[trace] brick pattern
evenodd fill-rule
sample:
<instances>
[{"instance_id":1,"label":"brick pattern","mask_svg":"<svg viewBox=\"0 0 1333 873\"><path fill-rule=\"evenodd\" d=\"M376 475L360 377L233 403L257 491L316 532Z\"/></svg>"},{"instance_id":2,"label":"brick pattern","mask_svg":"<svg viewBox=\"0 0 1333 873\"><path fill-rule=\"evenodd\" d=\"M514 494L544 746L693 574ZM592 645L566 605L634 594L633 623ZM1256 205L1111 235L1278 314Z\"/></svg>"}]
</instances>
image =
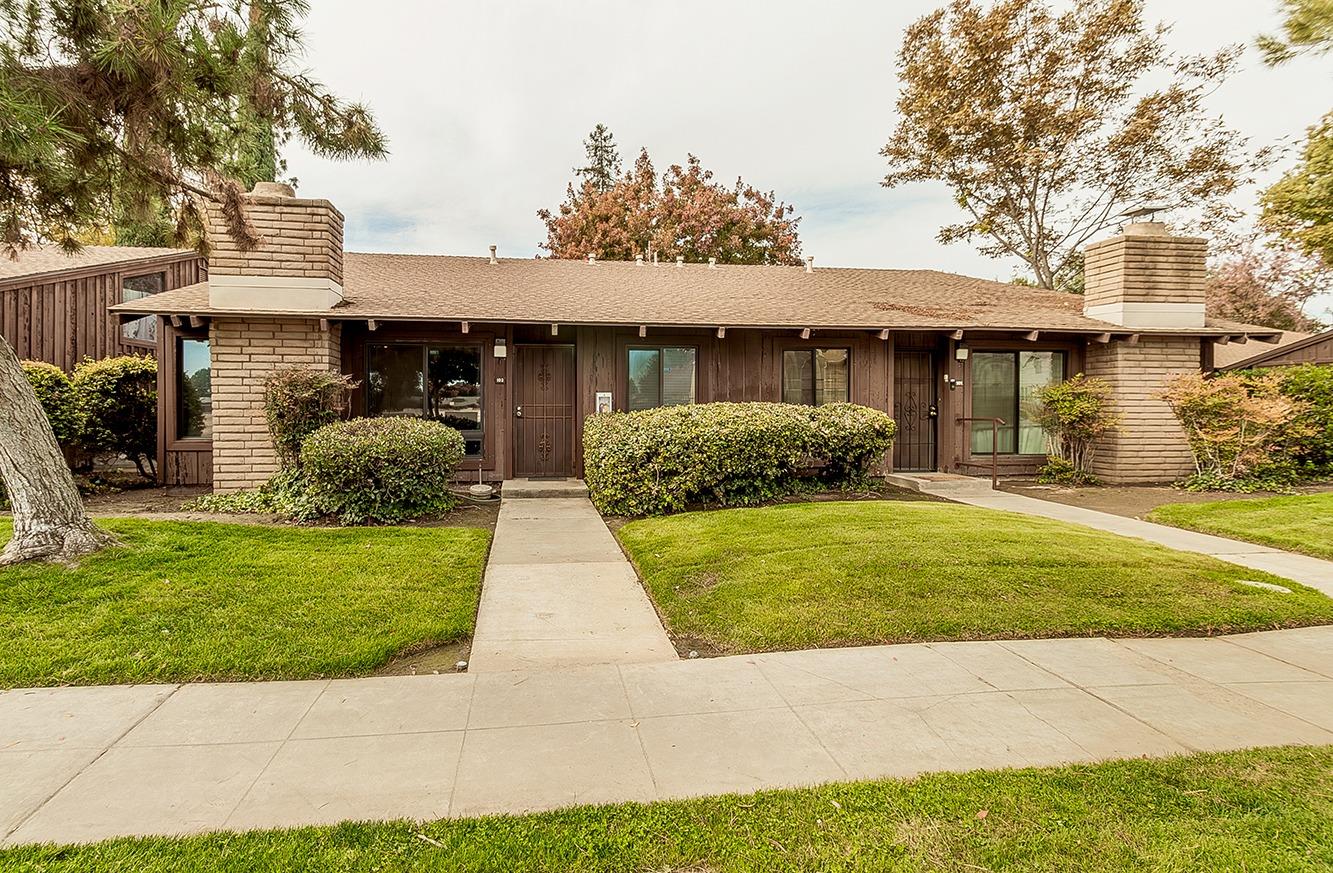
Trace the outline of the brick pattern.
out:
<instances>
[{"instance_id":1,"label":"brick pattern","mask_svg":"<svg viewBox=\"0 0 1333 873\"><path fill-rule=\"evenodd\" d=\"M211 275L234 275L309 278L328 278L343 285L343 214L327 200L268 196L248 194L244 196L248 206L248 217L262 238L260 247L244 253L226 230L226 224L220 205L213 203L207 205L210 253L209 268Z\"/></svg>"},{"instance_id":2,"label":"brick pattern","mask_svg":"<svg viewBox=\"0 0 1333 873\"><path fill-rule=\"evenodd\" d=\"M1124 302L1179 303L1205 303L1207 245L1205 240L1197 238L1145 235L1120 235L1088 246L1085 250L1085 307Z\"/></svg>"},{"instance_id":3,"label":"brick pattern","mask_svg":"<svg viewBox=\"0 0 1333 873\"><path fill-rule=\"evenodd\" d=\"M328 331L321 330L319 320L242 319L214 319L211 325L213 448L213 488L218 493L259 486L278 470L278 461L268 433L263 404L263 383L268 374L281 367L307 367L338 370L341 364L341 327L332 324Z\"/></svg>"},{"instance_id":4,"label":"brick pattern","mask_svg":"<svg viewBox=\"0 0 1333 873\"><path fill-rule=\"evenodd\" d=\"M1099 444L1092 471L1106 482L1119 484L1174 481L1194 469L1192 459L1184 434L1167 404L1158 397L1170 375L1198 371L1201 363L1201 345L1198 337L1160 337L1142 336L1137 344L1122 342L1089 344L1085 369L1088 376L1104 379L1112 385L1114 407L1121 419L1120 428Z\"/></svg>"}]
</instances>

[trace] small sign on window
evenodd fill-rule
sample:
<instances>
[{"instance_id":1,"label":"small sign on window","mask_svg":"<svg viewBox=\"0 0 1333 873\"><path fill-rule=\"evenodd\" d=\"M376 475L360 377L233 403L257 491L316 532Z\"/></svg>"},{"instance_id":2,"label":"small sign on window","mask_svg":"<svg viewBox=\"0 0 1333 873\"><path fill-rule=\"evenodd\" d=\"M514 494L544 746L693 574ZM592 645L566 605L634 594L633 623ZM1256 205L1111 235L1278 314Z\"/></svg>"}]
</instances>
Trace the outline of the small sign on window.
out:
<instances>
[{"instance_id":1,"label":"small sign on window","mask_svg":"<svg viewBox=\"0 0 1333 873\"><path fill-rule=\"evenodd\" d=\"M596 392L596 396L595 409L597 414L609 413L613 411L612 392Z\"/></svg>"}]
</instances>

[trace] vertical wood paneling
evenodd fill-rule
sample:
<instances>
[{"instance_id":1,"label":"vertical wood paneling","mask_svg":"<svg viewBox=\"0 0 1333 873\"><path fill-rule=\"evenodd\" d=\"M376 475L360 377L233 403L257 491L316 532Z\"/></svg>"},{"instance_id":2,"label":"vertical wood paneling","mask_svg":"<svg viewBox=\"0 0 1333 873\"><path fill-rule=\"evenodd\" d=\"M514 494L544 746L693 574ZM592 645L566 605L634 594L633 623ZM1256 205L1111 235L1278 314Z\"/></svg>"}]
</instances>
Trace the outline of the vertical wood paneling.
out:
<instances>
[{"instance_id":1,"label":"vertical wood paneling","mask_svg":"<svg viewBox=\"0 0 1333 873\"><path fill-rule=\"evenodd\" d=\"M100 359L121 354L147 354L153 350L123 342L118 317L108 309L118 302L124 276L164 272L164 290L170 290L199 282L206 278L205 260L192 254L163 264L121 264L108 266L105 272L84 273L44 281L42 276L33 277L32 283L0 289L0 332L14 349L20 359L46 361L69 371L85 358Z\"/></svg>"}]
</instances>

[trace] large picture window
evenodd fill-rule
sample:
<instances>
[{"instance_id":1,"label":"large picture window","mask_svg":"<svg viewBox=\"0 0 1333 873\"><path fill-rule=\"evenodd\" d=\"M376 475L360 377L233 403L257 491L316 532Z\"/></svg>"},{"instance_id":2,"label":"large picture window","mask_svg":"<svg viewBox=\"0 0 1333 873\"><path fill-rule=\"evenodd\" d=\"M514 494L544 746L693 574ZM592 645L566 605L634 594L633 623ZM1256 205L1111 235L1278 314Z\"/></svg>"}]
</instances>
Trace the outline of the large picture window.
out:
<instances>
[{"instance_id":1,"label":"large picture window","mask_svg":"<svg viewBox=\"0 0 1333 873\"><path fill-rule=\"evenodd\" d=\"M176 362L176 439L211 439L211 358L209 340L200 338L177 337L175 350Z\"/></svg>"},{"instance_id":2,"label":"large picture window","mask_svg":"<svg viewBox=\"0 0 1333 873\"><path fill-rule=\"evenodd\" d=\"M121 302L129 302L163 292L165 286L165 273L157 273L125 278L122 283ZM138 345L155 346L157 339L157 316L145 316L122 324L122 336L126 342Z\"/></svg>"},{"instance_id":3,"label":"large picture window","mask_svg":"<svg viewBox=\"0 0 1333 873\"><path fill-rule=\"evenodd\" d=\"M811 405L850 401L850 350L846 348L815 349L784 349L782 361L782 395L784 403Z\"/></svg>"},{"instance_id":4,"label":"large picture window","mask_svg":"<svg viewBox=\"0 0 1333 873\"><path fill-rule=\"evenodd\" d=\"M1035 420L1039 405L1037 394L1041 388L1063 380L1065 372L1065 353L1056 351L1015 351L995 352L979 351L972 354L972 416L979 418L1000 418L1005 421L996 434L997 451L1002 454L1040 455L1046 452L1045 433ZM989 454L992 450L992 428L988 422L971 422L971 450L973 454Z\"/></svg>"},{"instance_id":5,"label":"large picture window","mask_svg":"<svg viewBox=\"0 0 1333 873\"><path fill-rule=\"evenodd\" d=\"M482 383L482 349L477 346L449 346L400 343L396 344L375 344L367 346L366 413L372 416L414 416L439 421L459 430L465 441L467 456L481 456L484 430Z\"/></svg>"},{"instance_id":6,"label":"large picture window","mask_svg":"<svg viewBox=\"0 0 1333 873\"><path fill-rule=\"evenodd\" d=\"M656 348L632 348L628 350L628 408L632 411L666 406L696 403L697 378L697 350L692 347L660 347Z\"/></svg>"}]
</instances>

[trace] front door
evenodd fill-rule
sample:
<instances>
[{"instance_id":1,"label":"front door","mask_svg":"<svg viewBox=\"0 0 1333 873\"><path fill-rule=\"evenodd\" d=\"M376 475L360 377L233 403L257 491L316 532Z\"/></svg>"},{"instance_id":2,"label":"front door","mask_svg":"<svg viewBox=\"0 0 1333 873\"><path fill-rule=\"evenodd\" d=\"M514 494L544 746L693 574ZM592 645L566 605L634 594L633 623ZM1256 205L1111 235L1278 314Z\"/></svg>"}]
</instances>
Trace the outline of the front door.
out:
<instances>
[{"instance_id":1,"label":"front door","mask_svg":"<svg viewBox=\"0 0 1333 873\"><path fill-rule=\"evenodd\" d=\"M893 447L893 468L897 471L931 471L936 469L936 427L938 411L933 355L930 351L902 350L894 353L894 405L893 414L897 424L897 434Z\"/></svg>"},{"instance_id":2,"label":"front door","mask_svg":"<svg viewBox=\"0 0 1333 873\"><path fill-rule=\"evenodd\" d=\"M521 345L516 347L516 377L514 387L514 433L515 475L521 477L565 477L573 475L575 452L575 348L567 345Z\"/></svg>"}]
</instances>

